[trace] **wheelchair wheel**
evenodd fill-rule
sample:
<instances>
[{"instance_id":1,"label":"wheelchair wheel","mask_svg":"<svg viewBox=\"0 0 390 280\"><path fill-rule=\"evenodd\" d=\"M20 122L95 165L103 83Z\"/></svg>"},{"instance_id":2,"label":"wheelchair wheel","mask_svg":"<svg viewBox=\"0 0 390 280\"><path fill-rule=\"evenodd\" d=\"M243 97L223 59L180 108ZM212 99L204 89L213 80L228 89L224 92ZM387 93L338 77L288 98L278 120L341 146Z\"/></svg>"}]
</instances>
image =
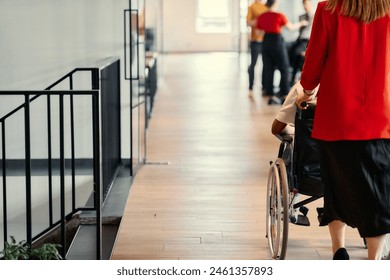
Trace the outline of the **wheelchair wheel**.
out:
<instances>
[{"instance_id":1,"label":"wheelchair wheel","mask_svg":"<svg viewBox=\"0 0 390 280\"><path fill-rule=\"evenodd\" d=\"M289 217L289 192L286 168L283 159L279 158L273 163L272 163L269 170L267 186L266 235L268 242L271 255L273 259L285 259L287 249Z\"/></svg>"}]
</instances>

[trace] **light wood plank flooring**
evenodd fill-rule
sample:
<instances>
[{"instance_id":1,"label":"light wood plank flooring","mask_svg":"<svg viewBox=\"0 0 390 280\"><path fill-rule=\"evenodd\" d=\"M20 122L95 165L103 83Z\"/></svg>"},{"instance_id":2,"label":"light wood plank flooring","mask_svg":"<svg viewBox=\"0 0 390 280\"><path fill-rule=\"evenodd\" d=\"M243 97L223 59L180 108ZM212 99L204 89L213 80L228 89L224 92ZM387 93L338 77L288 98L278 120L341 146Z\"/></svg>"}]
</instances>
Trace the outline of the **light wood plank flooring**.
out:
<instances>
[{"instance_id":1,"label":"light wood plank flooring","mask_svg":"<svg viewBox=\"0 0 390 280\"><path fill-rule=\"evenodd\" d=\"M159 71L161 76L153 114L148 131L148 163L139 170L132 185L112 257L117 260L158 260L162 259L225 260L243 259L247 260L270 259L265 235L265 192L269 161L275 159L280 141L270 134L270 126L279 106L268 106L260 94L259 81L256 81L255 100L251 101L247 95L247 66L249 62L247 54L205 53L201 54L170 54L159 57ZM308 204L311 227L290 225L287 259L331 259L330 240L327 228L318 226L315 209L323 200ZM367 255L363 243L355 230L349 229L347 235L347 246L352 259L363 259ZM261 68L260 64L256 69L258 78Z\"/></svg>"}]
</instances>

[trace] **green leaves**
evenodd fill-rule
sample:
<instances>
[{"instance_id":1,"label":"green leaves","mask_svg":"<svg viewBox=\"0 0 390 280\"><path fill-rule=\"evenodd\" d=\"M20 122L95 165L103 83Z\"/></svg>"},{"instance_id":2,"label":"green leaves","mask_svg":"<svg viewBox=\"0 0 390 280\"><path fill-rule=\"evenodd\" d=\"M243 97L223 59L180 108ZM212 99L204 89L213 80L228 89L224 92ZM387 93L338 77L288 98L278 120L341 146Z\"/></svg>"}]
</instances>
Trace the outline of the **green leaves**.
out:
<instances>
[{"instance_id":1,"label":"green leaves","mask_svg":"<svg viewBox=\"0 0 390 280\"><path fill-rule=\"evenodd\" d=\"M46 243L40 247L31 249L29 245L25 241L21 241L17 243L14 237L10 235L11 243L6 242L4 246L4 251L0 252L3 256L5 260L27 260L31 259L42 260L59 260L63 259L58 250L62 246L58 244Z\"/></svg>"},{"instance_id":2,"label":"green leaves","mask_svg":"<svg viewBox=\"0 0 390 280\"><path fill-rule=\"evenodd\" d=\"M3 256L4 254L4 259L9 260L24 260L29 259L29 246L23 241L18 242L20 243L16 243L15 237L11 236L11 243L6 242L4 246L4 250L2 252Z\"/></svg>"},{"instance_id":3,"label":"green leaves","mask_svg":"<svg viewBox=\"0 0 390 280\"><path fill-rule=\"evenodd\" d=\"M62 246L58 244L46 243L40 247L31 250L30 258L32 259L49 260L61 260L62 256L59 254L58 249Z\"/></svg>"}]
</instances>

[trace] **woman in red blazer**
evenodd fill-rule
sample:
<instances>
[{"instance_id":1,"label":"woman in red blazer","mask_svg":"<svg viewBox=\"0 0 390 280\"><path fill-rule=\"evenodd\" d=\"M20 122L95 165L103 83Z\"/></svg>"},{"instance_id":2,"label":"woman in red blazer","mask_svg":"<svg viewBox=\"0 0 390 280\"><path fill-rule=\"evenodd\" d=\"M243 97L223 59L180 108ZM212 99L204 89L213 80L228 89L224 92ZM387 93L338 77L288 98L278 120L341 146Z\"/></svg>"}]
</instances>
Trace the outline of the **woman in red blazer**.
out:
<instances>
[{"instance_id":1,"label":"woman in red blazer","mask_svg":"<svg viewBox=\"0 0 390 280\"><path fill-rule=\"evenodd\" d=\"M297 105L301 107L302 102L308 100L315 87L320 83L312 136L318 140L321 152L321 170L324 183L324 215L320 225L328 225L332 241L334 259L349 259L344 240L346 225L357 228L361 236L367 240L368 259L380 259L385 235L390 232L390 54L390 0L329 0L318 3L301 78L302 91L297 97Z\"/></svg>"}]
</instances>

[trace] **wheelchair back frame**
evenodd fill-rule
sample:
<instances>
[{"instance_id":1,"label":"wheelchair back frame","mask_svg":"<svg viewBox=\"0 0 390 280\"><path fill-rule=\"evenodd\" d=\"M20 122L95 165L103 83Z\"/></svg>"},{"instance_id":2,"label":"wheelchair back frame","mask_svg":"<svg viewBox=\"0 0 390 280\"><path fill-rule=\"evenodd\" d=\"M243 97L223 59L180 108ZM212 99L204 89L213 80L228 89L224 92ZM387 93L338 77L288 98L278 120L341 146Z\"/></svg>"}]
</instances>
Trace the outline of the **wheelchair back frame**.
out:
<instances>
[{"instance_id":1,"label":"wheelchair back frame","mask_svg":"<svg viewBox=\"0 0 390 280\"><path fill-rule=\"evenodd\" d=\"M320 174L320 163L318 147L316 141L310 137L311 135L315 110L315 105L313 104L308 107L307 109L303 110L298 109L295 118L295 131L294 142L293 161L291 173L293 177L291 181L290 189L295 188L298 193L319 198L323 196L323 187Z\"/></svg>"}]
</instances>

